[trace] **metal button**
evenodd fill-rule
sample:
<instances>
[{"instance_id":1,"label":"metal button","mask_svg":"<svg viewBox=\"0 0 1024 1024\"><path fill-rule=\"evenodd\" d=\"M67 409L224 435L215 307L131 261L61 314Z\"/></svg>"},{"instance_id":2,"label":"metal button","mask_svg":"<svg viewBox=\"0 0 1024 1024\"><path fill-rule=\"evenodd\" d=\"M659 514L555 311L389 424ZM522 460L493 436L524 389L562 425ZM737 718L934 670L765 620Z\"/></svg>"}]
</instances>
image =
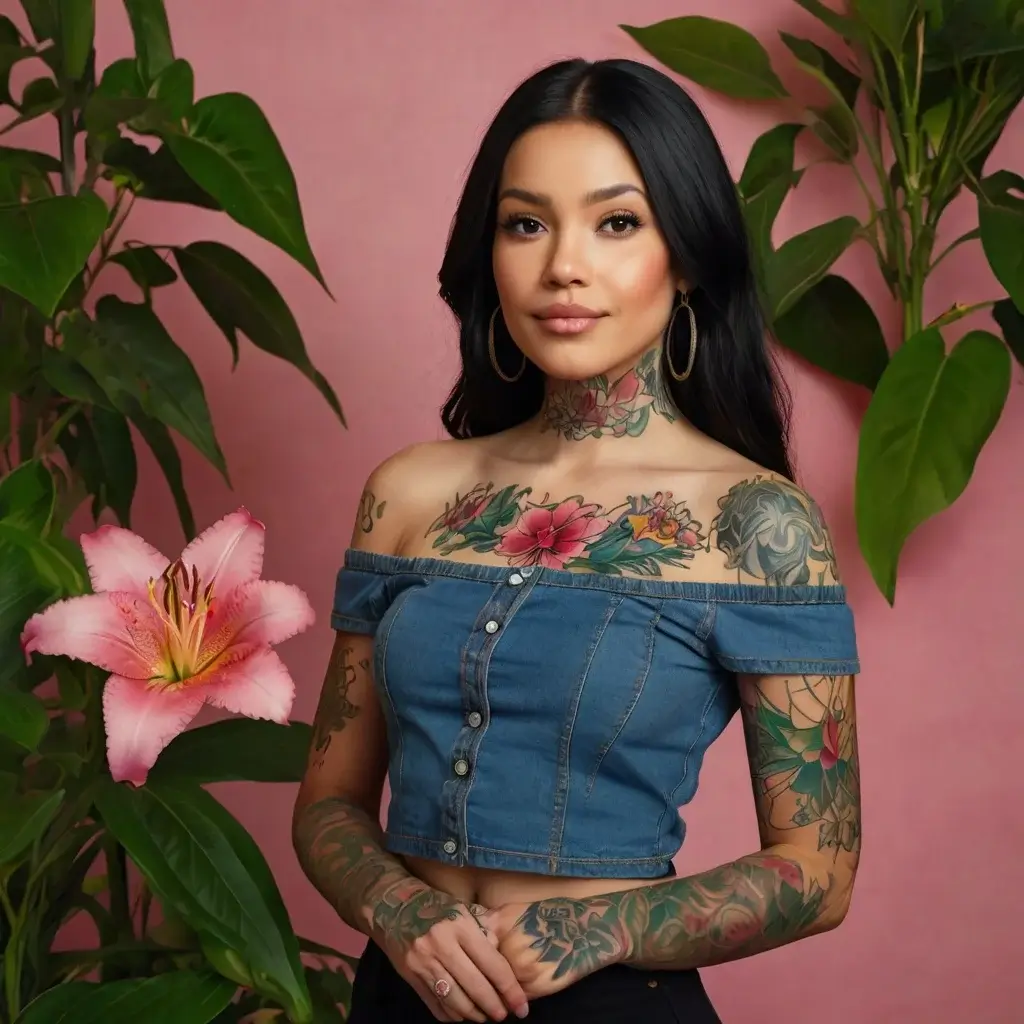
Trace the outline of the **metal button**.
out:
<instances>
[{"instance_id":1,"label":"metal button","mask_svg":"<svg viewBox=\"0 0 1024 1024\"><path fill-rule=\"evenodd\" d=\"M467 761L463 759L460 759L455 762L454 767L455 773L460 776L465 776L469 770L469 765Z\"/></svg>"},{"instance_id":2,"label":"metal button","mask_svg":"<svg viewBox=\"0 0 1024 1024\"><path fill-rule=\"evenodd\" d=\"M449 839L443 844L443 848L446 854L451 855L455 853L457 849L457 845L455 841Z\"/></svg>"},{"instance_id":3,"label":"metal button","mask_svg":"<svg viewBox=\"0 0 1024 1024\"><path fill-rule=\"evenodd\" d=\"M647 984L651 989L658 987L658 981L654 979L650 979Z\"/></svg>"},{"instance_id":4,"label":"metal button","mask_svg":"<svg viewBox=\"0 0 1024 1024\"><path fill-rule=\"evenodd\" d=\"M524 577L518 573L514 573L508 578L508 583L513 586L517 586L521 585L524 581Z\"/></svg>"},{"instance_id":5,"label":"metal button","mask_svg":"<svg viewBox=\"0 0 1024 1024\"><path fill-rule=\"evenodd\" d=\"M468 716L468 723L471 727L476 728L482 724L482 716L479 712L473 711Z\"/></svg>"},{"instance_id":6,"label":"metal button","mask_svg":"<svg viewBox=\"0 0 1024 1024\"><path fill-rule=\"evenodd\" d=\"M493 634L497 632L499 628L499 623L494 620L489 620L485 625L484 630L489 634Z\"/></svg>"},{"instance_id":7,"label":"metal button","mask_svg":"<svg viewBox=\"0 0 1024 1024\"><path fill-rule=\"evenodd\" d=\"M532 574L535 568L531 567L525 567L520 570L520 574L525 578L529 578Z\"/></svg>"}]
</instances>

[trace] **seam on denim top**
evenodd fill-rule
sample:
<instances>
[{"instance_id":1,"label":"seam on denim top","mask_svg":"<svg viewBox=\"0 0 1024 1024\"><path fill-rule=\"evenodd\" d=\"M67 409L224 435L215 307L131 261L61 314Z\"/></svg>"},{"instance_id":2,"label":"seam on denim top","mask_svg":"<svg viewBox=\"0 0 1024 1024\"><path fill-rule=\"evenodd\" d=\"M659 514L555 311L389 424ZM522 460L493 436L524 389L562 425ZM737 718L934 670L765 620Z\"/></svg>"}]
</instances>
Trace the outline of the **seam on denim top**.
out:
<instances>
[{"instance_id":1,"label":"seam on denim top","mask_svg":"<svg viewBox=\"0 0 1024 1024\"><path fill-rule=\"evenodd\" d=\"M775 586L727 582L682 581L611 575L606 573L579 573L561 569L535 567L542 574L537 584L572 589L591 589L653 597L724 603L755 604L846 604L846 588L838 584L817 586L805 585ZM515 566L466 562L425 556L401 556L349 548L345 551L344 568L389 575L405 573L497 583L506 579Z\"/></svg>"}]
</instances>

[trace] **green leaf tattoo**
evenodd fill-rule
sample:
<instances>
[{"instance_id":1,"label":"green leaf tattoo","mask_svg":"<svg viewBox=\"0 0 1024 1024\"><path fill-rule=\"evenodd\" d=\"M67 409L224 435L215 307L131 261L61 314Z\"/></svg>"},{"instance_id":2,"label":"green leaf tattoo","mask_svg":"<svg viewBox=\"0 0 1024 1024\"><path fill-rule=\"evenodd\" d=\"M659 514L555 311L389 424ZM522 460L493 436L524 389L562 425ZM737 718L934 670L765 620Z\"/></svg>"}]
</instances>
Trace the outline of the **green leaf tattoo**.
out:
<instances>
[{"instance_id":1,"label":"green leaf tattoo","mask_svg":"<svg viewBox=\"0 0 1024 1024\"><path fill-rule=\"evenodd\" d=\"M619 506L606 509L577 495L553 502L547 494L540 502L531 501L532 488L510 485L498 490L490 483L480 483L445 506L445 510L428 528L426 536L435 535L433 545L444 556L465 548L506 557L508 565L524 567L540 564L549 568L617 575L660 576L664 566L685 567L698 552L708 550L708 538L684 501L677 500L670 491L632 496Z\"/></svg>"},{"instance_id":2,"label":"green leaf tattoo","mask_svg":"<svg viewBox=\"0 0 1024 1024\"><path fill-rule=\"evenodd\" d=\"M726 556L728 569L737 569L740 580L745 576L762 581L771 586L816 585L839 581L833 547L820 508L799 488L785 480L756 476L733 486L719 501L720 512L712 524L716 545ZM816 579L812 579L810 563L821 563Z\"/></svg>"}]
</instances>

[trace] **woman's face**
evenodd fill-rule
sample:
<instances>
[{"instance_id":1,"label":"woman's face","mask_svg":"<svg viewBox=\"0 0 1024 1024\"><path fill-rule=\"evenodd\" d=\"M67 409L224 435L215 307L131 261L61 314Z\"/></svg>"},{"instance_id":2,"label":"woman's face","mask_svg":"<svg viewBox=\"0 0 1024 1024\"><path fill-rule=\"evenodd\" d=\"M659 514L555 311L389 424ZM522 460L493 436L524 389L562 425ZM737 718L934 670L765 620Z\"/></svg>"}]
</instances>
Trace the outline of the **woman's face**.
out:
<instances>
[{"instance_id":1,"label":"woman's face","mask_svg":"<svg viewBox=\"0 0 1024 1024\"><path fill-rule=\"evenodd\" d=\"M684 284L672 274L669 253L646 198L643 179L626 146L608 129L592 123L569 121L539 126L520 137L509 152L501 177L492 267L506 325L517 346L546 374L555 379L580 380L602 374L613 377L626 371L657 341L668 320L675 291ZM519 369L517 364L502 368L511 375Z\"/></svg>"}]
</instances>

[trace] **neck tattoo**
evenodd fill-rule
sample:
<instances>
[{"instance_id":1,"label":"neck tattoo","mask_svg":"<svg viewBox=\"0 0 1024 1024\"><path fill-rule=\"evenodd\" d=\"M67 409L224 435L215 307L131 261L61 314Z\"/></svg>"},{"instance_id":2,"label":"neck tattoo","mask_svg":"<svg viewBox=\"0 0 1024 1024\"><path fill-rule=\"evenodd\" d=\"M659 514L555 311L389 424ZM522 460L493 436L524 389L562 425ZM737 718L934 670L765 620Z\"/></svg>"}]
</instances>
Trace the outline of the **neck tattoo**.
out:
<instances>
[{"instance_id":1,"label":"neck tattoo","mask_svg":"<svg viewBox=\"0 0 1024 1024\"><path fill-rule=\"evenodd\" d=\"M581 440L588 437L597 438L604 436L638 436L646 429L652 413L672 422L678 417L675 408L660 378L658 349L646 352L637 364L616 380L610 381L603 375L579 381L559 381L551 385L541 412L541 430L557 430L567 440Z\"/></svg>"}]
</instances>

